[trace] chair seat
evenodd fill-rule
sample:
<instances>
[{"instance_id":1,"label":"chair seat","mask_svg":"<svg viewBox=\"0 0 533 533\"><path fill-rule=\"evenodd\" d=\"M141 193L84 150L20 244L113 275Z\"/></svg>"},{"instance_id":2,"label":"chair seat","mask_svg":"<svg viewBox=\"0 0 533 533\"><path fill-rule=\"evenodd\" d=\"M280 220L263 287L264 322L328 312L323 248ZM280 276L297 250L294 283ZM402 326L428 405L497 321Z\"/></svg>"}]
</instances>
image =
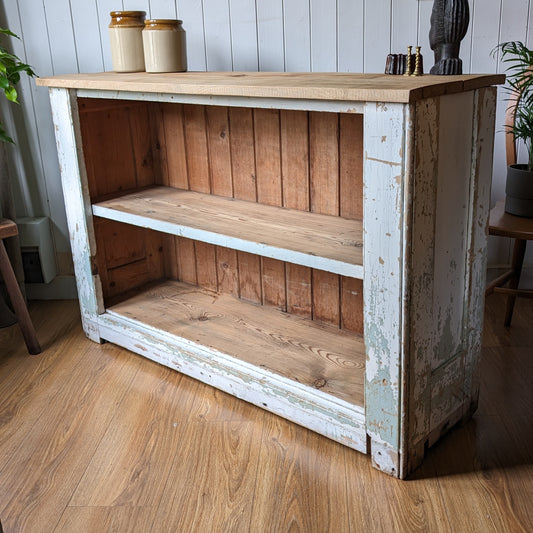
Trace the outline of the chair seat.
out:
<instances>
[{"instance_id":1,"label":"chair seat","mask_svg":"<svg viewBox=\"0 0 533 533\"><path fill-rule=\"evenodd\" d=\"M0 218L0 239L4 239L10 237L16 236L18 234L18 230L15 222L11 220L3 218Z\"/></svg>"},{"instance_id":2,"label":"chair seat","mask_svg":"<svg viewBox=\"0 0 533 533\"><path fill-rule=\"evenodd\" d=\"M489 226L489 234L494 235L526 240L533 240L533 218L528 218L515 216L505 212L504 202L503 200L496 203L495 207L490 211Z\"/></svg>"},{"instance_id":3,"label":"chair seat","mask_svg":"<svg viewBox=\"0 0 533 533\"><path fill-rule=\"evenodd\" d=\"M527 240L533 240L533 218L518 217L505 212L504 201L499 201L490 213L489 220L489 235L508 237L514 239L513 254L511 268L487 285L485 295L487 296L495 292L508 295L504 323L507 328L511 325L512 316L516 297L520 297L533 298L533 290L521 289L518 288L526 249Z\"/></svg>"}]
</instances>

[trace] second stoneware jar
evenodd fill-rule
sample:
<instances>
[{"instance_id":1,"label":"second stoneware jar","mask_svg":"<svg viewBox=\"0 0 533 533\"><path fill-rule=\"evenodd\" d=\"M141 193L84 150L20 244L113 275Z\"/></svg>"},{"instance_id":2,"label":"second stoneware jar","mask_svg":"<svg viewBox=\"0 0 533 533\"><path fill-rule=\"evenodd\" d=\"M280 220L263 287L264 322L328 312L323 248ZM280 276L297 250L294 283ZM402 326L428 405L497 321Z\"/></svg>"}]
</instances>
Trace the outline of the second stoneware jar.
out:
<instances>
[{"instance_id":1,"label":"second stoneware jar","mask_svg":"<svg viewBox=\"0 0 533 533\"><path fill-rule=\"evenodd\" d=\"M185 30L182 27L182 21L173 19L152 19L145 21L144 29L142 33L143 39L145 66L147 72L179 72L187 70L186 46Z\"/></svg>"},{"instance_id":2,"label":"second stoneware jar","mask_svg":"<svg viewBox=\"0 0 533 533\"><path fill-rule=\"evenodd\" d=\"M111 15L111 22L109 26L109 30L113 70L117 72L136 72L145 71L142 36L142 31L144 27L144 21L146 14L144 11L114 11L110 13Z\"/></svg>"}]
</instances>

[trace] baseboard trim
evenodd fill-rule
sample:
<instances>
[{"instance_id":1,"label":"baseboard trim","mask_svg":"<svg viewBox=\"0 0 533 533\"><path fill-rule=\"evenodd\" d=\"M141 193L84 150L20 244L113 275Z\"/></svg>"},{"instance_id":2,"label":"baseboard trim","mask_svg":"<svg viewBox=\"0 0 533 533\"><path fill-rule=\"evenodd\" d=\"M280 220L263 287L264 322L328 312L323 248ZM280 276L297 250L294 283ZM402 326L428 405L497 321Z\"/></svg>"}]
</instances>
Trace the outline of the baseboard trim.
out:
<instances>
[{"instance_id":1,"label":"baseboard trim","mask_svg":"<svg viewBox=\"0 0 533 533\"><path fill-rule=\"evenodd\" d=\"M25 285L26 291L27 300L63 300L78 299L76 284L74 276L57 276L49 283L30 283Z\"/></svg>"}]
</instances>

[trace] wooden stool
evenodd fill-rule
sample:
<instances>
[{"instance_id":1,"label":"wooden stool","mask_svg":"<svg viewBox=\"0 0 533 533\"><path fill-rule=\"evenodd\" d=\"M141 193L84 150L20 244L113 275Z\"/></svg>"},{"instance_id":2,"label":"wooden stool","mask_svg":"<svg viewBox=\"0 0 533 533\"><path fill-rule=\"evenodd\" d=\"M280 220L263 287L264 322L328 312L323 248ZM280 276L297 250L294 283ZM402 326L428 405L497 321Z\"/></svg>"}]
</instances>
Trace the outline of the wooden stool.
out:
<instances>
[{"instance_id":1,"label":"wooden stool","mask_svg":"<svg viewBox=\"0 0 533 533\"><path fill-rule=\"evenodd\" d=\"M18 235L18 230L16 225L13 221L6 219L0 219L0 271L3 277L12 304L28 350L30 354L37 354L41 352L41 348L39 343L24 299L17 281L4 244L4 239Z\"/></svg>"},{"instance_id":2,"label":"wooden stool","mask_svg":"<svg viewBox=\"0 0 533 533\"><path fill-rule=\"evenodd\" d=\"M515 216L505 212L504 207L504 201L499 201L490 213L489 226L489 235L494 235L515 238L511 269L498 277L486 287L485 297L495 292L503 293L508 295L506 309L504 325L510 327L516 297L522 297L533 298L533 290L524 290L518 289L527 242L529 240L533 240L533 218L527 218ZM509 281L508 287L503 286Z\"/></svg>"}]
</instances>

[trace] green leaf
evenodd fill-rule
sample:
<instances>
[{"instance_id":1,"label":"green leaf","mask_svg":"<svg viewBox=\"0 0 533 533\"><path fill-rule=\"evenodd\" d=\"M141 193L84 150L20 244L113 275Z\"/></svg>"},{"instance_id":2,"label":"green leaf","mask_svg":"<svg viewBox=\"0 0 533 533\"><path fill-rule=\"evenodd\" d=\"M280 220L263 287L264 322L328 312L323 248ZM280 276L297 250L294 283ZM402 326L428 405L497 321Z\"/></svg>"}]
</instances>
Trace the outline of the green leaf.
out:
<instances>
[{"instance_id":1,"label":"green leaf","mask_svg":"<svg viewBox=\"0 0 533 533\"><path fill-rule=\"evenodd\" d=\"M4 29L0 28L0 32L1 34L5 34L15 38L20 39L20 37L8 29Z\"/></svg>"},{"instance_id":2,"label":"green leaf","mask_svg":"<svg viewBox=\"0 0 533 533\"><path fill-rule=\"evenodd\" d=\"M17 92L15 88L11 86L5 89L4 90L5 94L8 100L12 101L10 102L18 103L17 98Z\"/></svg>"},{"instance_id":3,"label":"green leaf","mask_svg":"<svg viewBox=\"0 0 533 533\"><path fill-rule=\"evenodd\" d=\"M6 132L4 128L2 123L0 121L0 141L15 144L13 140Z\"/></svg>"},{"instance_id":4,"label":"green leaf","mask_svg":"<svg viewBox=\"0 0 533 533\"><path fill-rule=\"evenodd\" d=\"M3 90L6 97L10 102L18 103L18 94L15 85L20 82L21 73L25 73L30 77L36 76L30 65L23 62L16 55L11 53L4 47L0 45L0 91ZM13 141L6 132L0 121L0 141L13 143ZM0 28L0 36L5 35L19 39L19 37L9 29Z\"/></svg>"}]
</instances>

